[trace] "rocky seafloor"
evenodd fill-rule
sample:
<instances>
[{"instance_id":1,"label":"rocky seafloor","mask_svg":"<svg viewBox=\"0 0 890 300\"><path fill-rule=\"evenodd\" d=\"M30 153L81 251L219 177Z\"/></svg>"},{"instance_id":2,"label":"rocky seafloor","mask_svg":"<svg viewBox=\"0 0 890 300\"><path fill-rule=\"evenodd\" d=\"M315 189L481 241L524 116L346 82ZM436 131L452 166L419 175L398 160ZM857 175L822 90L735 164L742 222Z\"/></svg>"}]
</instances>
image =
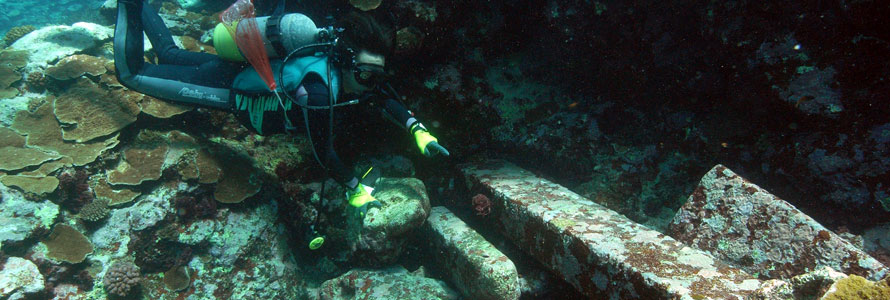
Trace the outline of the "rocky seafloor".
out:
<instances>
[{"instance_id":1,"label":"rocky seafloor","mask_svg":"<svg viewBox=\"0 0 890 300\"><path fill-rule=\"evenodd\" d=\"M112 56L114 1L67 9L88 11L83 19L55 25L36 23L8 29L0 53L0 248L0 298L102 299L106 298L211 299L351 299L359 296L384 295L375 299L460 298L463 290L423 259L430 245L416 234L433 206L445 205L489 237L492 223L475 209L471 195L463 194L457 164L495 157L509 159L639 223L664 232L711 166L723 164L792 204L885 265L890 262L890 85L885 78L890 70L890 30L881 17L890 11L880 0L805 4L770 4L748 1L686 3L682 2L539 1L534 3L406 0L381 2L374 10L385 11L397 26L398 48L392 63L405 104L419 115L453 155L447 159L425 160L399 128L385 124L377 130L358 128L367 138L360 142L340 140L344 158L381 169L390 195L378 195L389 204L360 221L342 202L343 190L327 179L315 163L307 140L301 136L257 136L225 112L180 106L127 90L115 80ZM209 36L220 4L212 1L153 1L183 49L214 53ZM376 1L301 1L297 7L320 20ZM525 288L524 298L581 296L549 276L542 276L546 289ZM304 237L312 224L321 224L328 241L321 252L305 249ZM5 3L4 17L13 20L27 12L24 4ZM819 278L838 278L837 274L820 269ZM790 278L815 270L799 270L779 277ZM512 249L507 240L497 246Z\"/></svg>"}]
</instances>

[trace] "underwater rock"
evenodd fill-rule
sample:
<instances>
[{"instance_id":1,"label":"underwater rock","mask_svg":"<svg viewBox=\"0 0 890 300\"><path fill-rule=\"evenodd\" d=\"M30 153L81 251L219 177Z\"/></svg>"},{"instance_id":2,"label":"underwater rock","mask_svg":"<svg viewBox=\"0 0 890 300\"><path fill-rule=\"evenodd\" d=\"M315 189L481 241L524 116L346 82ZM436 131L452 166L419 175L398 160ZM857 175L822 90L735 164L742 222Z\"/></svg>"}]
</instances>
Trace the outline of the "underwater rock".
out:
<instances>
[{"instance_id":1,"label":"underwater rock","mask_svg":"<svg viewBox=\"0 0 890 300\"><path fill-rule=\"evenodd\" d=\"M9 49L29 51L30 55L29 63L25 67L27 74L47 67L47 65L67 56L99 46L113 36L113 29L93 23L79 22L70 26L62 25L44 27L29 33L10 45Z\"/></svg>"},{"instance_id":2,"label":"underwater rock","mask_svg":"<svg viewBox=\"0 0 890 300\"><path fill-rule=\"evenodd\" d=\"M170 214L174 213L172 206L169 200L175 195L177 189L161 186L152 191L149 195L148 193L130 208L128 221L131 229L137 231L146 229L155 225L162 220L163 220Z\"/></svg>"},{"instance_id":3,"label":"underwater rock","mask_svg":"<svg viewBox=\"0 0 890 300\"><path fill-rule=\"evenodd\" d=\"M41 242L46 245L47 251L46 256L57 260L75 264L83 261L87 255L93 252L93 244L79 231L66 224L56 224L51 234Z\"/></svg>"},{"instance_id":4,"label":"underwater rock","mask_svg":"<svg viewBox=\"0 0 890 300\"><path fill-rule=\"evenodd\" d=\"M430 205L424 184L416 178L378 178L373 195L382 205L379 209L370 209L361 221L358 217L347 217L347 224L348 246L352 251L351 258L364 265L380 266L392 263L402 254L411 232L422 225L429 215ZM353 207L342 208L346 211L353 211Z\"/></svg>"},{"instance_id":5,"label":"underwater rock","mask_svg":"<svg viewBox=\"0 0 890 300\"><path fill-rule=\"evenodd\" d=\"M668 299L697 297L719 299L742 298L757 288L761 282L745 272L724 263L704 251L694 249L668 236L632 221L626 217L584 198L568 189L504 161L491 160L482 163L461 165L469 191L492 195L494 226L499 229L520 248L534 257L550 270L587 296L594 297L604 294L623 299ZM617 286L611 282L623 282Z\"/></svg>"},{"instance_id":6,"label":"underwater rock","mask_svg":"<svg viewBox=\"0 0 890 300\"><path fill-rule=\"evenodd\" d=\"M459 299L460 295L446 286L444 282L432 278L428 278L415 275L400 266L388 267L390 268L372 270L368 269L360 269L352 270L336 278L324 282L319 289L317 297L321 300L372 299L377 298L381 295L385 295L390 299L425 299L429 300L440 299Z\"/></svg>"},{"instance_id":7,"label":"underwater rock","mask_svg":"<svg viewBox=\"0 0 890 300\"><path fill-rule=\"evenodd\" d=\"M3 99L0 102L0 126L6 128L11 126L17 113L21 111L29 109L29 104L33 101L40 101L41 98L35 94L26 94L18 97Z\"/></svg>"},{"instance_id":8,"label":"underwater rock","mask_svg":"<svg viewBox=\"0 0 890 300\"><path fill-rule=\"evenodd\" d=\"M829 287L827 292L819 299L824 300L836 300L859 299L890 299L890 277L886 278L877 282L873 282L856 275L850 275L850 276L836 281Z\"/></svg>"},{"instance_id":9,"label":"underwater rock","mask_svg":"<svg viewBox=\"0 0 890 300\"><path fill-rule=\"evenodd\" d=\"M836 81L835 76L837 72L833 67L828 67L824 69L817 68L801 74L795 74L793 78L786 88L779 91L780 97L797 109L809 115L819 115L833 118L837 118L840 113L844 111L844 106L841 101L841 95L840 91L832 86Z\"/></svg>"},{"instance_id":10,"label":"underwater rock","mask_svg":"<svg viewBox=\"0 0 890 300\"><path fill-rule=\"evenodd\" d=\"M816 299L823 295L829 287L839 280L848 276L829 267L820 267L814 271L796 276L787 281L783 280L775 279L764 281L762 285L750 295L748 299L756 300L783 299Z\"/></svg>"},{"instance_id":11,"label":"underwater rock","mask_svg":"<svg viewBox=\"0 0 890 300\"><path fill-rule=\"evenodd\" d=\"M890 270L872 257L784 201L757 186L721 165L717 165L703 176L699 185L672 221L669 233L677 239L711 253L716 257L733 264L763 279L785 279L822 266L828 266L845 273L860 275L877 280L887 275Z\"/></svg>"},{"instance_id":12,"label":"underwater rock","mask_svg":"<svg viewBox=\"0 0 890 300\"><path fill-rule=\"evenodd\" d=\"M30 299L27 295L42 291L44 288L44 277L39 271L37 266L31 261L18 257L9 257L0 269L0 298L13 300L14 299Z\"/></svg>"},{"instance_id":13,"label":"underwater rock","mask_svg":"<svg viewBox=\"0 0 890 300\"><path fill-rule=\"evenodd\" d=\"M229 210L225 213L221 213L221 220L214 223L200 222L205 226L209 225L216 227L213 231L215 234L205 236L210 245L209 249L209 253L213 256L215 265L228 266L232 265L242 255L248 251L252 244L259 237L266 231L273 230L277 211L274 207L268 204L264 204L252 210L241 212L236 212ZM208 230L199 228L194 228L196 232L208 232ZM184 238L180 237L181 242Z\"/></svg>"},{"instance_id":14,"label":"underwater rock","mask_svg":"<svg viewBox=\"0 0 890 300\"><path fill-rule=\"evenodd\" d=\"M39 228L50 229L59 212L59 206L49 201L35 202L26 200L23 194L16 190L0 185L0 194L2 201L0 204L0 224L4 224L0 228L0 250L4 244L11 242L19 242L29 237L32 232Z\"/></svg>"},{"instance_id":15,"label":"underwater rock","mask_svg":"<svg viewBox=\"0 0 890 300\"><path fill-rule=\"evenodd\" d=\"M356 8L363 11L367 11L375 9L381 5L382 1L383 0L349 0L349 3L355 7Z\"/></svg>"},{"instance_id":16,"label":"underwater rock","mask_svg":"<svg viewBox=\"0 0 890 300\"><path fill-rule=\"evenodd\" d=\"M430 216L423 228L427 240L432 242L433 246L430 250L433 254L435 261L457 286L464 296L470 299L519 299L520 295L519 275L513 262L492 244L447 209L441 206L432 208Z\"/></svg>"},{"instance_id":17,"label":"underwater rock","mask_svg":"<svg viewBox=\"0 0 890 300\"><path fill-rule=\"evenodd\" d=\"M275 225L279 213L275 204L263 201L256 206L245 209L220 208L216 218L195 220L184 228L178 228L177 232L182 232L178 237L179 242L196 247L207 247L188 263L189 274L193 281L190 288L180 292L179 296L194 299L311 299L300 294L305 276L297 266L293 265L293 250L287 241L289 233L282 227ZM165 295L169 293L165 285L149 291L149 295Z\"/></svg>"},{"instance_id":18,"label":"underwater rock","mask_svg":"<svg viewBox=\"0 0 890 300\"><path fill-rule=\"evenodd\" d=\"M383 206L376 210L370 210L365 218L364 226L366 230L386 233L389 238L397 238L422 225L430 214L430 203L423 182L415 178L379 178L376 183L374 197L383 202Z\"/></svg>"}]
</instances>

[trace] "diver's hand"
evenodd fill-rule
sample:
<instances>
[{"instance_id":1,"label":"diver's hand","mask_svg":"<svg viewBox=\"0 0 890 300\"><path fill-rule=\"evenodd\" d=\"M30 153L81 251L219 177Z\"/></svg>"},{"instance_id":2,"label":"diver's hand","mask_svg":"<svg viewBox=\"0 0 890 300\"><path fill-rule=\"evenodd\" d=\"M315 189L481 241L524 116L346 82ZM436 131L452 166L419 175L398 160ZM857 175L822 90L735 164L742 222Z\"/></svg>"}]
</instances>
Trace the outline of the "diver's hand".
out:
<instances>
[{"instance_id":1,"label":"diver's hand","mask_svg":"<svg viewBox=\"0 0 890 300\"><path fill-rule=\"evenodd\" d=\"M411 126L411 131L415 138L416 143L419 149L425 156L430 157L440 154L447 156L451 155L444 147L439 144L437 138L431 135L425 127L419 122L417 122Z\"/></svg>"},{"instance_id":2,"label":"diver's hand","mask_svg":"<svg viewBox=\"0 0 890 300\"><path fill-rule=\"evenodd\" d=\"M433 142L428 143L426 147L424 148L424 152L423 154L428 157L431 157L440 154L445 156L449 156L450 154L447 150L447 149L442 146L436 141L431 141Z\"/></svg>"},{"instance_id":3,"label":"diver's hand","mask_svg":"<svg viewBox=\"0 0 890 300\"><path fill-rule=\"evenodd\" d=\"M362 221L367 214L367 212L372 208L376 208L380 209L383 205L378 201L372 201L360 206L356 208L355 209L355 213L357 217Z\"/></svg>"},{"instance_id":4,"label":"diver's hand","mask_svg":"<svg viewBox=\"0 0 890 300\"><path fill-rule=\"evenodd\" d=\"M357 214L360 219L363 219L369 209L375 207L380 208L382 205L376 198L371 195L373 188L369 186L360 183L352 190L347 192L347 201L352 207L356 209Z\"/></svg>"}]
</instances>

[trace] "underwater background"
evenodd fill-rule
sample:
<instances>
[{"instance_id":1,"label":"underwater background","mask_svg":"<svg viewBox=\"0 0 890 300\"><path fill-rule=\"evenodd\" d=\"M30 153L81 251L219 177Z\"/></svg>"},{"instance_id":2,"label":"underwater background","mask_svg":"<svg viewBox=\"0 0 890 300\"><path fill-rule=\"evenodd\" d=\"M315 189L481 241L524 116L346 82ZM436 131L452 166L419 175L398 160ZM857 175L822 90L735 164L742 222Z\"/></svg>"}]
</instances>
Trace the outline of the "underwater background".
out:
<instances>
[{"instance_id":1,"label":"underwater background","mask_svg":"<svg viewBox=\"0 0 890 300\"><path fill-rule=\"evenodd\" d=\"M366 10L394 24L398 48L388 62L402 100L452 154L448 158L426 159L403 130L375 116L338 127L337 143L338 152L360 172L372 165L383 173L374 193L385 206L357 218L343 201L345 189L328 179L315 160L306 135L258 135L243 127L230 112L174 104L126 89L115 78L112 43L117 1L1 1L0 7L0 225L0 299L814 299L890 299L890 21L887 1L469 1L387 0L286 1L286 11L305 13L322 26L353 10ZM151 1L183 49L214 54L211 32L229 0ZM271 13L278 1L255 1L258 15ZM322 249L307 249L307 236L325 235Z\"/></svg>"}]
</instances>

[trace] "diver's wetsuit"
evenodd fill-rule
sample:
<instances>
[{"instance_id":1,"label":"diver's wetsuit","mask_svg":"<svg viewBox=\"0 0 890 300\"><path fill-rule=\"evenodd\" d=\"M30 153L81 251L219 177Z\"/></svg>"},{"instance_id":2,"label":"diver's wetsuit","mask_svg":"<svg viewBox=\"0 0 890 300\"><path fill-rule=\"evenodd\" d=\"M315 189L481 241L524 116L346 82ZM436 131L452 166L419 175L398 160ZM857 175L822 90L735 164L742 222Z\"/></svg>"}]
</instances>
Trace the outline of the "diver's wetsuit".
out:
<instances>
[{"instance_id":1,"label":"diver's wetsuit","mask_svg":"<svg viewBox=\"0 0 890 300\"><path fill-rule=\"evenodd\" d=\"M119 81L129 88L154 97L192 105L208 107L233 111L244 126L267 135L286 132L284 118L280 111L269 111L264 113L261 128L253 128L247 111L235 109L231 86L236 76L249 65L242 63L225 61L212 54L192 52L180 49L175 45L171 34L155 10L142 0L119 0L114 45L115 64ZM329 127L329 111L325 109L308 110L310 134L319 157L334 179L350 188L354 188L359 183L351 169L344 165L333 148L332 134L328 133ZM329 102L328 87L319 76L307 75L301 83L308 94L307 104L311 106L327 106ZM366 97L366 99L379 99L385 111L406 128L418 121L399 102L388 97ZM158 57L158 64L144 63L143 32L147 35ZM303 130L303 112L296 105L286 112L293 125Z\"/></svg>"}]
</instances>

